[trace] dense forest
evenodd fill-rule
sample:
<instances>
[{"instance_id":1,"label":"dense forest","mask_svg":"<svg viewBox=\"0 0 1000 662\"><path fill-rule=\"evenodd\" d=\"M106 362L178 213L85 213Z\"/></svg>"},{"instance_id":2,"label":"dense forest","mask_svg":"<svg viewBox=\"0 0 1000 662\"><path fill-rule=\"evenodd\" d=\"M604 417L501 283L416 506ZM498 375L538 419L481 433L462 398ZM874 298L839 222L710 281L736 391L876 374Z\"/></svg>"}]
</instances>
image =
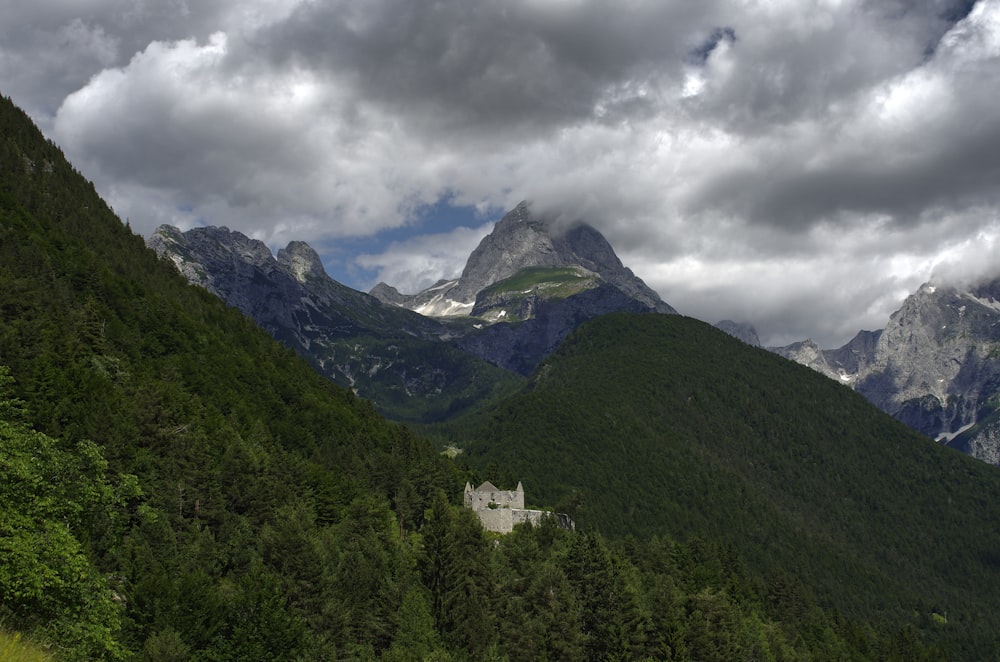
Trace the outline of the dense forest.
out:
<instances>
[{"instance_id":1,"label":"dense forest","mask_svg":"<svg viewBox=\"0 0 1000 662\"><path fill-rule=\"evenodd\" d=\"M185 283L169 263L159 261L9 99L0 100L0 646L25 641L52 660L585 659L940 659L947 651L933 634L913 625L846 613L818 599L799 573L761 572L712 528L699 535L668 518L629 537L596 516L598 494L586 502L595 514L574 533L553 526L525 527L503 538L485 534L472 513L458 506L462 485L482 473L448 459L410 429L384 421L369 404L317 375L305 362L209 294ZM607 513L620 506L626 494L608 497ZM942 613L927 628L951 626ZM525 482L543 494L544 479Z\"/></svg>"},{"instance_id":2,"label":"dense forest","mask_svg":"<svg viewBox=\"0 0 1000 662\"><path fill-rule=\"evenodd\" d=\"M1000 648L1000 541L994 523L1000 520L1000 474L996 468L936 444L876 410L850 389L762 349L753 348L702 322L680 316L609 315L581 326L535 374L530 387L486 413L456 421L436 432L464 449L472 466L491 466L517 476L541 503L557 504L585 526L615 537L630 535L643 539L667 531L680 538L702 534L731 547L755 573L808 585L818 601L854 618L916 628L925 640L939 642L955 657L990 660Z\"/></svg>"}]
</instances>

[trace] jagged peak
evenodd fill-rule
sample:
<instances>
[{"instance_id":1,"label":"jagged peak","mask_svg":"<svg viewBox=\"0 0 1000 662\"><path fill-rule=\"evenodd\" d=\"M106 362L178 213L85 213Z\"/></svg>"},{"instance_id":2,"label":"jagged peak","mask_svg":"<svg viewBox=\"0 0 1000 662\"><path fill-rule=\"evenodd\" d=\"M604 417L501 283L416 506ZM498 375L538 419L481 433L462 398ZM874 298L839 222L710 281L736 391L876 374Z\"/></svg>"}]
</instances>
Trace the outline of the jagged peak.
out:
<instances>
[{"instance_id":1,"label":"jagged peak","mask_svg":"<svg viewBox=\"0 0 1000 662\"><path fill-rule=\"evenodd\" d=\"M397 296L401 294L398 289L388 284L383 281L379 281L376 285L369 290L369 294L377 297L383 294L393 295Z\"/></svg>"},{"instance_id":2,"label":"jagged peak","mask_svg":"<svg viewBox=\"0 0 1000 662\"><path fill-rule=\"evenodd\" d=\"M182 232L178 227L168 224L162 224L156 228L152 234L152 237L161 237L165 239L171 239L175 241L184 234Z\"/></svg>"},{"instance_id":3,"label":"jagged peak","mask_svg":"<svg viewBox=\"0 0 1000 662\"><path fill-rule=\"evenodd\" d=\"M327 276L326 272L319 255L313 248L303 241L291 241L286 248L278 250L277 259L278 263L292 274L299 282L304 283L310 278L322 278Z\"/></svg>"},{"instance_id":4,"label":"jagged peak","mask_svg":"<svg viewBox=\"0 0 1000 662\"><path fill-rule=\"evenodd\" d=\"M510 225L518 223L523 223L533 219L530 208L530 202L526 200L522 200L512 209L505 214L497 224L498 228L502 224Z\"/></svg>"},{"instance_id":5,"label":"jagged peak","mask_svg":"<svg viewBox=\"0 0 1000 662\"><path fill-rule=\"evenodd\" d=\"M213 243L223 250L232 253L243 261L248 261L258 266L263 266L274 262L274 257L269 247L261 240L252 238L238 231L231 230L225 226L214 226L208 225L193 228L181 233L185 244L208 241Z\"/></svg>"},{"instance_id":6,"label":"jagged peak","mask_svg":"<svg viewBox=\"0 0 1000 662\"><path fill-rule=\"evenodd\" d=\"M411 298L399 292L396 288L381 281L370 289L368 294L378 300L386 304L402 306Z\"/></svg>"}]
</instances>

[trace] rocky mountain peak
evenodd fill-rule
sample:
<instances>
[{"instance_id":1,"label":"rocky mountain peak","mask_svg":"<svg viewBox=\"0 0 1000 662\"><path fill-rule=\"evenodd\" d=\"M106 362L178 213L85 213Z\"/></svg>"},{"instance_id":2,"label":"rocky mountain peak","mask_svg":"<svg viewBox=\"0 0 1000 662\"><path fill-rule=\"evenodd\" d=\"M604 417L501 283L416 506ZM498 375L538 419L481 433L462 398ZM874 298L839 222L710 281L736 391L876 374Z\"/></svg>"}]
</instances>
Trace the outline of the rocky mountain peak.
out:
<instances>
[{"instance_id":1,"label":"rocky mountain peak","mask_svg":"<svg viewBox=\"0 0 1000 662\"><path fill-rule=\"evenodd\" d=\"M536 213L528 202L523 201L507 213L471 254L458 281L440 282L416 295L398 297L385 288L375 288L370 293L385 302L410 308L427 315L438 316L462 314L467 315L481 307L476 305L477 296L489 287L530 269L582 269L593 274L595 279L615 288L654 312L675 313L656 293L624 266L607 240L594 228L582 222L565 224Z\"/></svg>"},{"instance_id":2,"label":"rocky mountain peak","mask_svg":"<svg viewBox=\"0 0 1000 662\"><path fill-rule=\"evenodd\" d=\"M558 253L547 225L539 219L533 218L526 202L521 202L498 222L491 233L484 238L470 256L458 282L449 293L449 298L462 303L473 303L479 291L528 267L555 267L568 266Z\"/></svg>"},{"instance_id":3,"label":"rocky mountain peak","mask_svg":"<svg viewBox=\"0 0 1000 662\"><path fill-rule=\"evenodd\" d=\"M283 271L266 244L236 231L232 231L225 227L208 226L196 228L183 232L172 226L160 226L146 242L160 257L168 257L189 281L206 289L225 300L231 305L250 315L255 302L245 286L246 282L251 282L256 272L268 278Z\"/></svg>"},{"instance_id":4,"label":"rocky mountain peak","mask_svg":"<svg viewBox=\"0 0 1000 662\"><path fill-rule=\"evenodd\" d=\"M278 251L277 262L296 278L300 283L304 283L311 278L323 278L327 276L321 260L317 252L305 242L299 241L291 241L287 247Z\"/></svg>"},{"instance_id":5,"label":"rocky mountain peak","mask_svg":"<svg viewBox=\"0 0 1000 662\"><path fill-rule=\"evenodd\" d=\"M406 295L401 294L396 288L380 281L370 290L369 294L382 302L400 306L406 299Z\"/></svg>"},{"instance_id":6,"label":"rocky mountain peak","mask_svg":"<svg viewBox=\"0 0 1000 662\"><path fill-rule=\"evenodd\" d=\"M231 231L225 227L210 226L194 228L184 232L173 226L161 225L147 241L148 245L161 256L167 253L166 248L175 247L181 256L210 255L216 259L251 263L257 266L268 266L273 268L274 258L269 248L262 241L251 238L237 231ZM177 261L177 254L170 253L171 258Z\"/></svg>"}]
</instances>

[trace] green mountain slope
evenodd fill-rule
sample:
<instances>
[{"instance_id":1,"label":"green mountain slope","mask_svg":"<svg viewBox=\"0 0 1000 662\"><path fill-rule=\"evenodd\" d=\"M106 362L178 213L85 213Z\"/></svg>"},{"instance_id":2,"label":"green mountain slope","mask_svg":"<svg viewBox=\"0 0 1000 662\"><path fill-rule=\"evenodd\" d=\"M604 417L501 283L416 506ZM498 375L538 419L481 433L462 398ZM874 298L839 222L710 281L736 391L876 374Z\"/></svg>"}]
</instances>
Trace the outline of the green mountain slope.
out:
<instances>
[{"instance_id":1,"label":"green mountain slope","mask_svg":"<svg viewBox=\"0 0 1000 662\"><path fill-rule=\"evenodd\" d=\"M1000 619L1000 471L935 444L875 409L859 396L813 371L742 343L701 322L676 316L610 315L583 326L537 371L530 388L487 414L446 430L456 444L465 448L474 467L500 466L525 481L543 503L561 503L578 521L612 536L705 535L729 545L756 570L772 577L782 573L811 588L822 602L856 618L898 624L948 620L928 635L947 642L948 649L974 659L997 651Z\"/></svg>"},{"instance_id":2,"label":"green mountain slope","mask_svg":"<svg viewBox=\"0 0 1000 662\"><path fill-rule=\"evenodd\" d=\"M379 417L372 406L326 380L246 318L205 291L186 284L172 266L157 259L18 109L5 99L0 102L0 365L8 366L12 381L0 396L19 402L11 428L0 429L0 480L5 488L0 529L0 567L17 567L32 579L0 581L0 621L7 627L38 629L72 658L129 657L172 659L184 652L206 659L277 659L390 645L404 585L412 579L411 561L398 541L398 531L418 527L433 490L462 484L429 445ZM32 551L48 540L80 562L72 574ZM53 449L42 457L24 450L37 433ZM40 490L47 480L77 486L49 494ZM93 611L88 595L107 612L96 622L82 618ZM405 510L389 510L402 494L407 498ZM92 457L74 460L85 446Z\"/></svg>"}]
</instances>

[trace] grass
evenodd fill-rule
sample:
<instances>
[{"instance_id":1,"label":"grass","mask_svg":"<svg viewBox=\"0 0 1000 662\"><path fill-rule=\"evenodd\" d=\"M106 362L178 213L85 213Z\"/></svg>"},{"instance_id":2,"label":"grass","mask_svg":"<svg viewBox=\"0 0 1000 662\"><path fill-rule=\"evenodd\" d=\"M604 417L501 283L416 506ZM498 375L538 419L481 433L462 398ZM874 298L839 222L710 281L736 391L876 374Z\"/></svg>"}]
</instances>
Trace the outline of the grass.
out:
<instances>
[{"instance_id":1,"label":"grass","mask_svg":"<svg viewBox=\"0 0 1000 662\"><path fill-rule=\"evenodd\" d=\"M37 643L17 632L11 632L0 630L0 660L7 662L54 662L55 658L40 647Z\"/></svg>"},{"instance_id":2,"label":"grass","mask_svg":"<svg viewBox=\"0 0 1000 662\"><path fill-rule=\"evenodd\" d=\"M578 285L593 281L597 275L574 268L547 268L534 267L523 269L512 276L496 283L485 289L484 294L489 295L506 292L521 292L543 285L550 287L561 285Z\"/></svg>"},{"instance_id":3,"label":"grass","mask_svg":"<svg viewBox=\"0 0 1000 662\"><path fill-rule=\"evenodd\" d=\"M511 313L510 308L519 306L524 300L533 298L546 300L563 299L568 298L586 290L599 286L601 279L597 274L578 267L557 268L529 267L484 289L477 298L477 308L473 312L477 319L515 323L522 320L519 315ZM501 309L505 310L503 315L497 314Z\"/></svg>"}]
</instances>

